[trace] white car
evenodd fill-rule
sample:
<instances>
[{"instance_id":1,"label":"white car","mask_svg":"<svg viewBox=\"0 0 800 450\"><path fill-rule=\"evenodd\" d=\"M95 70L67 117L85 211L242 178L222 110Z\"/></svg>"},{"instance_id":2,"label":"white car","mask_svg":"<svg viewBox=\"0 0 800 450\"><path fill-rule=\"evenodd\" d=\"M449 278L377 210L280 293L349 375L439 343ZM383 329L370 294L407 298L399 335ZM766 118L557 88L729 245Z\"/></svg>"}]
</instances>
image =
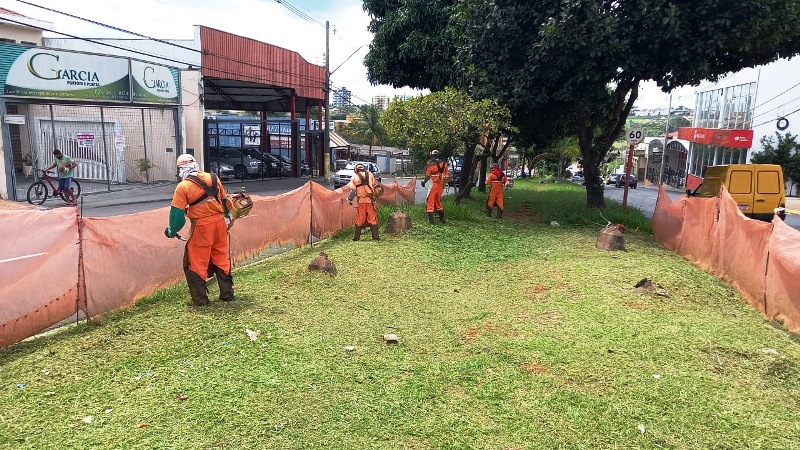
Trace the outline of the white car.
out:
<instances>
[{"instance_id":1,"label":"white car","mask_svg":"<svg viewBox=\"0 0 800 450\"><path fill-rule=\"evenodd\" d=\"M354 169L357 164L362 164L373 174L376 181L381 183L381 174L380 170L376 164L372 162L362 161L349 161L344 168L338 171L330 177L335 189L345 186L349 183L355 173Z\"/></svg>"}]
</instances>

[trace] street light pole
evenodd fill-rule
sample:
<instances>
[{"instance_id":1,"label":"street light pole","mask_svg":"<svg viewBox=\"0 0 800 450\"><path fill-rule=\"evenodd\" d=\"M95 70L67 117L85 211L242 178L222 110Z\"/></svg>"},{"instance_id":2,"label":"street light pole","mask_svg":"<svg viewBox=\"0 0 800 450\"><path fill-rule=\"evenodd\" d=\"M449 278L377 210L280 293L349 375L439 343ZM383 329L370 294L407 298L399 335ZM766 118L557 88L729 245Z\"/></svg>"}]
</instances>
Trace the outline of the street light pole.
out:
<instances>
[{"instance_id":1,"label":"street light pole","mask_svg":"<svg viewBox=\"0 0 800 450\"><path fill-rule=\"evenodd\" d=\"M667 112L667 118L665 128L665 136L661 162L660 166L659 177L659 185L663 183L663 177L664 167L666 156L669 131L669 125L671 108L672 94L670 94Z\"/></svg>"},{"instance_id":2,"label":"street light pole","mask_svg":"<svg viewBox=\"0 0 800 450\"><path fill-rule=\"evenodd\" d=\"M324 154L326 158L328 158L329 162L325 167L325 179L329 178L331 164L335 161L331 154L330 143L330 132L329 127L330 117L329 113L330 109L330 92L329 41L329 21L326 21L326 40L325 63L325 83L324 114L323 141Z\"/></svg>"}]
</instances>

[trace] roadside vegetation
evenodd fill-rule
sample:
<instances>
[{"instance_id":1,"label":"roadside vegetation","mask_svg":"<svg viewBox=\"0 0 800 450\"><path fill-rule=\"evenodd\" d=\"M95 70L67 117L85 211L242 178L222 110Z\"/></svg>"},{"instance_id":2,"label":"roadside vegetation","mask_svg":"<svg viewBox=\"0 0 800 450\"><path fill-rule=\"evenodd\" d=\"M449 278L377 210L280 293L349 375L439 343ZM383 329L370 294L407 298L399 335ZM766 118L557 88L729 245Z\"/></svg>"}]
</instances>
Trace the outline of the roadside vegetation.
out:
<instances>
[{"instance_id":1,"label":"roadside vegetation","mask_svg":"<svg viewBox=\"0 0 800 450\"><path fill-rule=\"evenodd\" d=\"M447 198L448 224L428 226L421 206L406 207L415 226L400 236L382 235L382 241L351 241L352 229L320 243L281 254L235 272L237 301L193 309L186 305L186 285L180 284L152 295L128 311L116 313L97 324L81 324L0 350L0 449L111 448L240 449L273 448L333 449L466 448L495 449L552 448L795 448L800 439L800 339L761 317L736 291L657 244L644 217L631 209L624 215L612 201L604 211L587 209L584 189L574 183L545 183L525 178L507 192L505 220L483 217L484 193L455 205ZM608 221L626 224L626 253L596 250L597 233ZM322 250L337 265L338 276L307 271L307 265ZM643 277L652 281L652 288L633 288ZM397 334L398 344L386 344L384 334ZM382 224L393 208L381 209Z\"/></svg>"}]
</instances>

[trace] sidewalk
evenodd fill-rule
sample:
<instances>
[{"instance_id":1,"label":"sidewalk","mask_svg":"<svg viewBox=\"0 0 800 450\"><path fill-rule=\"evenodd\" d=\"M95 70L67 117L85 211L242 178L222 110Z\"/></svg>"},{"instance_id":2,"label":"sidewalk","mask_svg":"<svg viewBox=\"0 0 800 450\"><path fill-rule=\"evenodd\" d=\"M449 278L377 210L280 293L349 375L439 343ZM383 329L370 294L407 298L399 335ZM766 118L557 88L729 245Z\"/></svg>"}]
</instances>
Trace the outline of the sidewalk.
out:
<instances>
[{"instance_id":1,"label":"sidewalk","mask_svg":"<svg viewBox=\"0 0 800 450\"><path fill-rule=\"evenodd\" d=\"M86 182L82 182L84 192L81 196L83 207L88 208L98 208L130 204L162 202L171 200L177 183L161 183L127 188L121 187L112 187L112 191L108 191L105 186L99 183L95 187ZM327 185L331 184L321 177L309 178L280 178L260 180L249 180L243 181L235 179L221 180L227 192L231 193L238 192L243 186L248 193L263 196L269 196L284 193L305 185L308 181L314 181L320 184Z\"/></svg>"}]
</instances>

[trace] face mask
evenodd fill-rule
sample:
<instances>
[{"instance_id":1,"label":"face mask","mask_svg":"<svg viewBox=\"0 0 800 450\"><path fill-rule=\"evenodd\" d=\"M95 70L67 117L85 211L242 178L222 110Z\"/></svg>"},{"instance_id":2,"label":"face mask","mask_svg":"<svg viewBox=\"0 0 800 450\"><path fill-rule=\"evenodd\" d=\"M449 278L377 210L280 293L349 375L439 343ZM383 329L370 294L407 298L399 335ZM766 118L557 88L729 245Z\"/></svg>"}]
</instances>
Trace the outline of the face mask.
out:
<instances>
[{"instance_id":1,"label":"face mask","mask_svg":"<svg viewBox=\"0 0 800 450\"><path fill-rule=\"evenodd\" d=\"M199 171L199 164L196 162L192 162L183 165L179 167L179 173L180 177L184 180L190 175L196 175Z\"/></svg>"}]
</instances>

